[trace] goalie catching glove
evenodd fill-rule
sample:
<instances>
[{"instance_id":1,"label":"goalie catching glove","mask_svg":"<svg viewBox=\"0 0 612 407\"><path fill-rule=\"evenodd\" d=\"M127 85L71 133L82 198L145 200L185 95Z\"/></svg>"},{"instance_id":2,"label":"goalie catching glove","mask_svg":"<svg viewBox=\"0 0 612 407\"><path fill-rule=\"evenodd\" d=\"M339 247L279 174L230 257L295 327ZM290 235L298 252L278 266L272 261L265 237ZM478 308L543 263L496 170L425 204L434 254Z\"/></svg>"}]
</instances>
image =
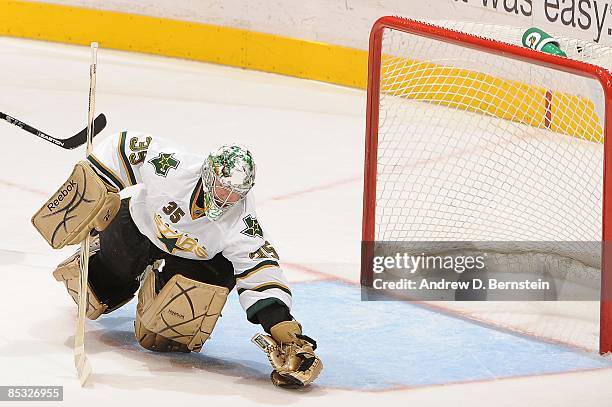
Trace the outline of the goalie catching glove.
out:
<instances>
[{"instance_id":1,"label":"goalie catching glove","mask_svg":"<svg viewBox=\"0 0 612 407\"><path fill-rule=\"evenodd\" d=\"M94 229L101 231L105 229L117 214L120 204L120 198L116 190L106 185L95 173L86 161L82 161L76 164L72 173L68 179L34 215L32 219L33 225L48 243L55 249L59 249L67 245L78 244Z\"/></svg>"},{"instance_id":2,"label":"goalie catching glove","mask_svg":"<svg viewBox=\"0 0 612 407\"><path fill-rule=\"evenodd\" d=\"M267 353L270 362L274 370L271 374L271 380L274 385L284 388L298 388L308 385L318 377L323 367L321 360L315 354L316 342L310 338L302 334L301 325L296 321L283 321L271 327L271 336L260 334L255 335L252 339L254 343Z\"/></svg>"}]
</instances>

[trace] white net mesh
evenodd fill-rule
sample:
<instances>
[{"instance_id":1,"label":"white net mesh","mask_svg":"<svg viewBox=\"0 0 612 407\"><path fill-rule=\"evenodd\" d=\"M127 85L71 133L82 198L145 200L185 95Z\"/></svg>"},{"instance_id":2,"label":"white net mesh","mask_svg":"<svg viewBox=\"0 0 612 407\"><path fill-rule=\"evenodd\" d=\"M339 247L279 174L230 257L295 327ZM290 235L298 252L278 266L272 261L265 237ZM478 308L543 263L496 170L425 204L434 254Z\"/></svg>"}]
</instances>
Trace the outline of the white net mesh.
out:
<instances>
[{"instance_id":1,"label":"white net mesh","mask_svg":"<svg viewBox=\"0 0 612 407\"><path fill-rule=\"evenodd\" d=\"M597 81L535 64L386 28L382 40L376 195L375 241L423 242L428 241L481 241L492 250L496 241L518 242L499 262L517 265L525 257L534 256L532 244L521 247L520 241L567 242L544 246L545 266L550 269L550 255L572 258L562 271L589 280L586 284L598 284L600 253L591 245L581 243L601 240L603 157L603 90ZM502 325L594 349L597 335L597 303L565 303L445 304L482 319L493 320ZM520 46L524 28L443 21L437 25ZM606 66L612 61L612 49L575 39L559 38L561 48L572 58ZM557 323L554 315L574 315L578 309L583 322L570 327ZM531 268L532 259L522 265Z\"/></svg>"}]
</instances>

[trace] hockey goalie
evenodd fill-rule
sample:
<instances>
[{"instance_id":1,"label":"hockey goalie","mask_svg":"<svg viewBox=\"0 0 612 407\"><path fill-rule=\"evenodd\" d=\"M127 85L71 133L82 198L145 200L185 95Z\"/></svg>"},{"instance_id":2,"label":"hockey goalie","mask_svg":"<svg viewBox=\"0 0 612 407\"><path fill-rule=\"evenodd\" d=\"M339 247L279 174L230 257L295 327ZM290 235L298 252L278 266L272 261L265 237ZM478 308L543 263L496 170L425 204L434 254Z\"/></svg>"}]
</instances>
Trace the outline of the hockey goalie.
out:
<instances>
[{"instance_id":1,"label":"hockey goalie","mask_svg":"<svg viewBox=\"0 0 612 407\"><path fill-rule=\"evenodd\" d=\"M319 375L323 364L315 354L316 342L302 333L302 327L291 315L292 295L279 264L279 257L258 221L251 189L254 185L256 168L251 154L245 147L235 144L221 147L205 157L180 150L167 141L143 133L123 132L99 143L85 161L78 162L69 178L31 219L35 227L53 248L80 243L89 233L93 235L89 257L88 300L87 317L93 320L124 305L138 292L138 302L134 326L136 339L143 348L159 352L198 352L211 334L224 306L229 293L235 286L249 322L260 324L267 335L260 335L254 341L267 352L272 368L271 380L276 386L292 388L308 385ZM72 298L77 302L80 264L78 252L58 265L53 274L56 280L63 282ZM118 191L131 186L131 197L121 200Z\"/></svg>"}]
</instances>

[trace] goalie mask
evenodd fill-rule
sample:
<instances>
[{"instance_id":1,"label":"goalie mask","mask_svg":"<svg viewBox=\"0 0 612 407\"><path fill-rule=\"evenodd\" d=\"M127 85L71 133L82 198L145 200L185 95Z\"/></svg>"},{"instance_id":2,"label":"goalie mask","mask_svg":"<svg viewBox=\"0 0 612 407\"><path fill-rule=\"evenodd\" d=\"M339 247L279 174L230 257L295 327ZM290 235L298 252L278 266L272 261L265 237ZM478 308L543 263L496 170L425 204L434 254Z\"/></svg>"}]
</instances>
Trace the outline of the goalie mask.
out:
<instances>
[{"instance_id":1,"label":"goalie mask","mask_svg":"<svg viewBox=\"0 0 612 407\"><path fill-rule=\"evenodd\" d=\"M245 147L235 144L231 144L217 149L209 154L201 169L201 175L203 183L204 203L207 217L212 220L216 220L234 205L244 199L249 191L253 187L255 178L255 165L251 154Z\"/></svg>"}]
</instances>

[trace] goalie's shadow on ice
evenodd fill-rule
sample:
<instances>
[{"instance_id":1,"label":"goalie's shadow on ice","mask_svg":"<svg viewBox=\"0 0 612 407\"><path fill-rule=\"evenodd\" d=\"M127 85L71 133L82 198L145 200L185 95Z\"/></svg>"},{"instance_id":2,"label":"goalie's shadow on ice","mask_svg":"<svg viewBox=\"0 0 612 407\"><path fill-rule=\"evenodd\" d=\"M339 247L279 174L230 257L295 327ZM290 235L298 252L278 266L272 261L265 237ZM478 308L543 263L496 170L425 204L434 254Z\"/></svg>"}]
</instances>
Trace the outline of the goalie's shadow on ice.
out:
<instances>
[{"instance_id":1,"label":"goalie's shadow on ice","mask_svg":"<svg viewBox=\"0 0 612 407\"><path fill-rule=\"evenodd\" d=\"M87 331L91 339L88 344L88 352L92 355L108 352L118 352L122 358L128 358L137 362L145 368L147 374L135 375L133 370L129 375L117 374L101 374L93 372L88 386L104 385L129 390L136 388L144 390L148 388L159 390L164 389L208 396L212 395L237 394L256 401L269 403L269 392L274 392L275 398L280 403L292 402L297 397L303 397L306 393L317 397L325 395L325 390L316 385L305 387L297 391L281 391L277 388L269 386L269 366L266 360L239 359L239 352L230 345L225 348L228 356L237 351L238 359L227 356L219 357L206 354L206 346L198 353L153 352L142 348L135 339L132 325L135 317L124 314L133 309L130 304L117 315L105 315L94 323L99 328ZM75 337L71 335L64 342L66 348L72 349ZM225 376L218 379L209 374ZM252 387L257 387L261 391L254 392ZM241 384L246 386L241 393Z\"/></svg>"}]
</instances>

